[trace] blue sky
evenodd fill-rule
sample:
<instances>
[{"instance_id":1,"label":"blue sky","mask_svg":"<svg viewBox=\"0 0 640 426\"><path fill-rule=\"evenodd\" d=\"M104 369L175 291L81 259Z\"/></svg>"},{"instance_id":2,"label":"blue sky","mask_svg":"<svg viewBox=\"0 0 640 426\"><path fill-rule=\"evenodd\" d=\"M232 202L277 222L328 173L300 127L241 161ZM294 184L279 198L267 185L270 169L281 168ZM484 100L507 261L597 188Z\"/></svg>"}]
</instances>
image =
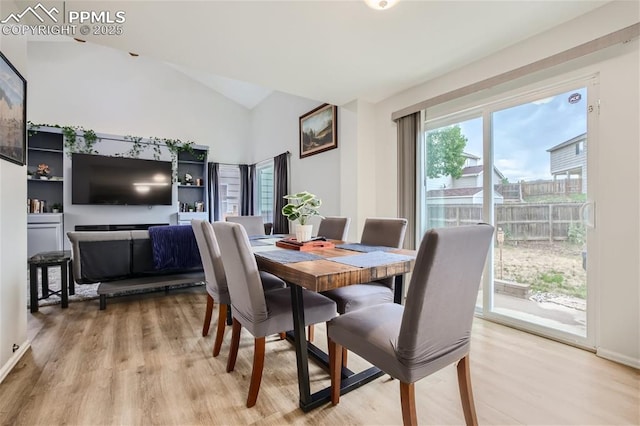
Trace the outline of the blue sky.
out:
<instances>
[{"instance_id":1,"label":"blue sky","mask_svg":"<svg viewBox=\"0 0 640 426\"><path fill-rule=\"evenodd\" d=\"M521 180L551 179L549 168L549 154L546 150L578 135L586 132L586 107L587 99L585 87L496 112L493 114L494 150L495 165L512 183ZM463 133L468 139L465 151L482 158L482 118L459 123ZM569 102L570 96L577 93L581 98L575 103Z\"/></svg>"}]
</instances>

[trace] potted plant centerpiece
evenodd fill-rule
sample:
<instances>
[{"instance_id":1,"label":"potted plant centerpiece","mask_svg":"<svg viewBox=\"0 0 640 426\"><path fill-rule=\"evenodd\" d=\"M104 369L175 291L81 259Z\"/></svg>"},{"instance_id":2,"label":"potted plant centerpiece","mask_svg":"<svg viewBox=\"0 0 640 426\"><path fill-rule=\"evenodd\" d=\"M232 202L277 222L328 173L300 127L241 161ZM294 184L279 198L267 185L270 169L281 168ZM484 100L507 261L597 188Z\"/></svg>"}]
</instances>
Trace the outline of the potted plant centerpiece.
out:
<instances>
[{"instance_id":1,"label":"potted plant centerpiece","mask_svg":"<svg viewBox=\"0 0 640 426\"><path fill-rule=\"evenodd\" d=\"M322 203L315 195L305 191L294 194L283 196L289 202L282 209L282 214L287 217L290 221L299 223L295 226L295 233L297 242L309 241L312 236L312 225L307 224L308 219L313 216L318 216L323 217L319 213L319 208Z\"/></svg>"}]
</instances>

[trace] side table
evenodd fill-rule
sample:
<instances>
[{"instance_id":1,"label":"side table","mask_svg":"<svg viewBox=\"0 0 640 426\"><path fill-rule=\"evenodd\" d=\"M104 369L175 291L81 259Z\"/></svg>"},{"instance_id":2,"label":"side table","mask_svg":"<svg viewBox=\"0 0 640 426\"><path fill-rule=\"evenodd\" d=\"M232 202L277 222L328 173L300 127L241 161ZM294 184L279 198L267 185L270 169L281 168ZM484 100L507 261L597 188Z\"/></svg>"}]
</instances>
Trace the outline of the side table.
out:
<instances>
[{"instance_id":1,"label":"side table","mask_svg":"<svg viewBox=\"0 0 640 426\"><path fill-rule=\"evenodd\" d=\"M38 312L38 301L49 297L55 294L59 294L61 298L61 308L68 308L68 294L75 294L75 287L72 274L71 257L71 252L67 250L65 251L59 251L41 252L29 258L28 262L30 274L30 312ZM48 271L48 267L60 266L61 274L60 290L56 291L49 290ZM41 268L42 274L41 284L42 290L42 297L38 298L38 268Z\"/></svg>"}]
</instances>

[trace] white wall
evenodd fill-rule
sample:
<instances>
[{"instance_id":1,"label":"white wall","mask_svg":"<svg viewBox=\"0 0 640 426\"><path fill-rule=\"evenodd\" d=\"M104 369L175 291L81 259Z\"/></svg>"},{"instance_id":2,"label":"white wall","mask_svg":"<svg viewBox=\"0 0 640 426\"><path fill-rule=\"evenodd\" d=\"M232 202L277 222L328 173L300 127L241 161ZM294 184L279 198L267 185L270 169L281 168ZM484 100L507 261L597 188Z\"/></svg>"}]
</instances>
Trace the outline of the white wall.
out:
<instances>
[{"instance_id":1,"label":"white wall","mask_svg":"<svg viewBox=\"0 0 640 426\"><path fill-rule=\"evenodd\" d=\"M128 53L90 43L48 42L28 42L28 65L30 80L28 119L34 123L82 126L102 133L179 139L210 147L210 156L221 162L242 162L245 158L249 141L249 111L245 108L183 74L165 63L141 56L132 58Z\"/></svg>"},{"instance_id":2,"label":"white wall","mask_svg":"<svg viewBox=\"0 0 640 426\"><path fill-rule=\"evenodd\" d=\"M286 94L278 92L274 92L251 111L251 130L250 137L252 149L248 162L253 163L268 159L287 151L291 152L290 159L290 191L293 193L305 190L315 194L321 198L323 202L321 213L328 216L339 215L341 210L340 199L340 189L341 175L340 161L344 146L350 143L349 136L342 131L342 120L344 112L342 108L338 108L338 121L339 131L338 148L300 159L299 138L299 117L317 107L321 102Z\"/></svg>"},{"instance_id":3,"label":"white wall","mask_svg":"<svg viewBox=\"0 0 640 426\"><path fill-rule=\"evenodd\" d=\"M591 55L599 61L590 65L590 57L579 61L581 68L573 73L584 76L599 71L600 79L599 93L603 109L599 118L597 170L590 170L599 178L595 188L597 207L597 231L594 237L598 253L596 279L597 305L589 308L596 311L596 347L599 355L640 368L640 241L639 216L640 177L638 169L640 132L638 120L640 116L639 93L640 60L637 41L613 48L601 55ZM379 215L391 215L396 213L396 126L389 121L393 112L433 97L552 55L617 30L638 23L639 2L612 2L593 12L461 69L391 97L376 105L376 162L379 169L386 168L390 172L376 175L377 199L376 210ZM625 182L621 185L611 185L612 182Z\"/></svg>"},{"instance_id":4,"label":"white wall","mask_svg":"<svg viewBox=\"0 0 640 426\"><path fill-rule=\"evenodd\" d=\"M26 168L0 159L0 382L29 347L27 339L27 305L26 299L27 289L26 280L27 276L26 221L26 181L25 176ZM26 42L25 38L0 36L0 50L27 79ZM19 345L20 349L14 353L12 349L14 344ZM0 2L0 17L4 8Z\"/></svg>"}]
</instances>

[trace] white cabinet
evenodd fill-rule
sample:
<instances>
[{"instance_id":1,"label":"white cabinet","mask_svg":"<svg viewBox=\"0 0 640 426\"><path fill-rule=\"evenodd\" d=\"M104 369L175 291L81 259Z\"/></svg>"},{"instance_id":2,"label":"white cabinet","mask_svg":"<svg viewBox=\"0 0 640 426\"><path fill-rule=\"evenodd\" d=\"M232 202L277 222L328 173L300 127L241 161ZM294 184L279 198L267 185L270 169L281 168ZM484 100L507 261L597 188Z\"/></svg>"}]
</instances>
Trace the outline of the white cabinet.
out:
<instances>
[{"instance_id":1,"label":"white cabinet","mask_svg":"<svg viewBox=\"0 0 640 426\"><path fill-rule=\"evenodd\" d=\"M207 212L178 212L177 215L177 225L190 225L192 219L202 220L207 221L209 220Z\"/></svg>"},{"instance_id":2,"label":"white cabinet","mask_svg":"<svg viewBox=\"0 0 640 426\"><path fill-rule=\"evenodd\" d=\"M63 250L63 244L64 240L63 233L63 214L28 214L27 237L27 242L28 258L40 252Z\"/></svg>"}]
</instances>

